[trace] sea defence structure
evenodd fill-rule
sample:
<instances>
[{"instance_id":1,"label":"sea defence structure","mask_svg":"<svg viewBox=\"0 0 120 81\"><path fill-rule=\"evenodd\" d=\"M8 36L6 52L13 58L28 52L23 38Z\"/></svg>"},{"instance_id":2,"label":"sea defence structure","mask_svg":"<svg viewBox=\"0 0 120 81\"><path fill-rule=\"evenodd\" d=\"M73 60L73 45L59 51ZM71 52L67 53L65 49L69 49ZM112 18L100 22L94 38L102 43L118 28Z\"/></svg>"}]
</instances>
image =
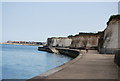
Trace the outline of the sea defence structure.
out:
<instances>
[{"instance_id":1,"label":"sea defence structure","mask_svg":"<svg viewBox=\"0 0 120 81\"><path fill-rule=\"evenodd\" d=\"M95 50L88 50L90 51L86 54L84 54L80 52L80 53L79 55L79 50L73 49L73 53L76 54L78 54L78 56L72 60L67 63L64 64L58 67L52 69L47 72L32 78L33 79L26 80L29 81L39 81L43 80L48 81L46 80L50 81L48 80L58 81L56 80L60 81L62 79L64 80L77 81L75 80L80 81L118 81L118 74L117 67L113 61L114 55L113 55L97 54L99 53ZM66 50L62 49L60 50L65 50L61 52L64 53L62 52L66 53L71 53L71 50L67 49Z\"/></svg>"},{"instance_id":2,"label":"sea defence structure","mask_svg":"<svg viewBox=\"0 0 120 81\"><path fill-rule=\"evenodd\" d=\"M120 65L119 57L120 57L119 51L120 49L120 42L119 44L120 38L120 15L114 15L110 17L107 23L107 26L105 30L101 32L95 33L79 33L79 34L72 36L74 35L71 35L67 37L56 37L48 38L47 41L47 47L51 48L50 49L50 51L52 47L60 47L72 49L83 49L87 48L92 49L96 49L98 50L100 54L116 54L115 61L116 63ZM44 48L45 47L41 48L40 46L39 50L41 50L45 51L46 49L46 47ZM48 48L47 49L49 52Z\"/></svg>"},{"instance_id":3,"label":"sea defence structure","mask_svg":"<svg viewBox=\"0 0 120 81\"><path fill-rule=\"evenodd\" d=\"M68 56L72 58L76 58L80 53L81 52L76 49L63 48L57 47L38 47L38 50L42 51L46 51L52 53L58 53ZM77 50L77 51L76 52L76 50Z\"/></svg>"},{"instance_id":4,"label":"sea defence structure","mask_svg":"<svg viewBox=\"0 0 120 81\"><path fill-rule=\"evenodd\" d=\"M68 66L62 70L52 75L48 76L48 79L116 79L120 78L120 68L118 67L116 67L115 62L119 67L120 65L120 42L119 44L120 38L120 15L112 15L107 23L107 27L104 31L96 33L80 33L77 35L73 36L69 36L65 39L59 40L61 43L61 41L65 43L66 39L70 39L69 44L62 45L63 43L59 45L59 43L58 41L57 43L55 38L49 38L49 40L47 42L48 47L54 47L62 53L67 55L68 54L72 55L71 51L68 52L67 50L70 50L71 48L75 50L79 50L79 49L83 51L84 48L90 48L88 49L94 48L94 50L89 50L88 54L83 54L83 56L81 60L79 59L73 64L69 66ZM95 51L97 53L92 53ZM57 38L57 40L59 39L61 38ZM101 54L98 54L99 52ZM54 40L56 41L53 41ZM91 51L93 52L90 52ZM97 52L98 50L98 53Z\"/></svg>"},{"instance_id":5,"label":"sea defence structure","mask_svg":"<svg viewBox=\"0 0 120 81\"><path fill-rule=\"evenodd\" d=\"M99 39L101 35L101 32L97 33L80 33L74 36L62 37L56 37L48 38L47 41L47 45L43 47L38 47L38 50L43 51L45 51L53 53L61 53L60 48L66 48L63 50L70 49L83 49L87 48L92 49L98 49L98 45ZM70 56L72 55L71 53ZM68 53L67 55L69 55Z\"/></svg>"}]
</instances>

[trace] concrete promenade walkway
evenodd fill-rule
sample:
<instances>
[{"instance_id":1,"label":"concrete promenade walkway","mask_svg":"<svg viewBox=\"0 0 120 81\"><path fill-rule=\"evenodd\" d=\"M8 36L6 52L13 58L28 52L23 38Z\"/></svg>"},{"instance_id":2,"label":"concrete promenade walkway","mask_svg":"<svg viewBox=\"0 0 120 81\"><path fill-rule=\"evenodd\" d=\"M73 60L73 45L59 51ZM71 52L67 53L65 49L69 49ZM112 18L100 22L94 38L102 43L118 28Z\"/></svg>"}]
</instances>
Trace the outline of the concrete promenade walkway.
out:
<instances>
[{"instance_id":1,"label":"concrete promenade walkway","mask_svg":"<svg viewBox=\"0 0 120 81\"><path fill-rule=\"evenodd\" d=\"M87 54L83 54L83 56L73 64L69 65L68 67L64 68L61 70L47 77L47 79L118 79L118 71L117 67L114 62L114 55L98 54L97 51L93 50L89 50Z\"/></svg>"}]
</instances>

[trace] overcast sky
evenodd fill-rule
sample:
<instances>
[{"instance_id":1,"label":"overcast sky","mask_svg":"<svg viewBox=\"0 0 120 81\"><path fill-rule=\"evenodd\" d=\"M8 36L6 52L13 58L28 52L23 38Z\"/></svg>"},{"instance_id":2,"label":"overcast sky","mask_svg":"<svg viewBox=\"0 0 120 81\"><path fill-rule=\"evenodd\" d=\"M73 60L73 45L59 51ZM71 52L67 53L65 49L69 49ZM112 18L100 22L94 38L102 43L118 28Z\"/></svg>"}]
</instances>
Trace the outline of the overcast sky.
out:
<instances>
[{"instance_id":1,"label":"overcast sky","mask_svg":"<svg viewBox=\"0 0 120 81\"><path fill-rule=\"evenodd\" d=\"M2 37L3 37L2 41L4 42L8 40L17 40L36 41L47 41L45 40L49 37L55 37L62 36L62 37L70 35L74 35L80 32L95 32L103 30L106 28L106 23L111 15L119 13L118 12L118 3L116 2L20 2L4 2L0 8L2 11L0 14L2 13L2 25L3 23L2 29L3 27L2 33L3 33Z\"/></svg>"}]
</instances>

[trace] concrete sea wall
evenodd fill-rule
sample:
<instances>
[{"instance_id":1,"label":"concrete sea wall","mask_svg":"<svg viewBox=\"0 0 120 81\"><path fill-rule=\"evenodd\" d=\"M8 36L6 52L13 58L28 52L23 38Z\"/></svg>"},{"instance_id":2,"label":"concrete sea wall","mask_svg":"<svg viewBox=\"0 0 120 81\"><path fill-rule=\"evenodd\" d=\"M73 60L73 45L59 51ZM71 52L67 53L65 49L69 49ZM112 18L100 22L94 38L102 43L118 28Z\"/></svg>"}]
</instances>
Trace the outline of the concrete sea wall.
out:
<instances>
[{"instance_id":1,"label":"concrete sea wall","mask_svg":"<svg viewBox=\"0 0 120 81\"><path fill-rule=\"evenodd\" d=\"M114 60L116 64L120 67L120 50L117 50L115 53L115 59Z\"/></svg>"},{"instance_id":2,"label":"concrete sea wall","mask_svg":"<svg viewBox=\"0 0 120 81\"><path fill-rule=\"evenodd\" d=\"M73 58L75 58L70 61L64 64L50 70L45 73L39 75L32 78L26 81L42 80L51 75L69 66L81 58L82 54L80 54L80 51L75 49L71 49L61 48L56 48L60 53L61 54L67 55L68 56ZM45 52L45 50L46 48L43 48ZM42 47L38 48L41 49L42 49ZM48 50L49 49L47 49L47 50Z\"/></svg>"},{"instance_id":3,"label":"concrete sea wall","mask_svg":"<svg viewBox=\"0 0 120 81\"><path fill-rule=\"evenodd\" d=\"M101 48L100 50L100 54L115 54L117 50L117 48Z\"/></svg>"},{"instance_id":4,"label":"concrete sea wall","mask_svg":"<svg viewBox=\"0 0 120 81\"><path fill-rule=\"evenodd\" d=\"M38 47L39 52L40 51L44 51L52 53L54 52L48 47Z\"/></svg>"},{"instance_id":5,"label":"concrete sea wall","mask_svg":"<svg viewBox=\"0 0 120 81\"><path fill-rule=\"evenodd\" d=\"M59 53L70 57L75 58L80 54L80 51L79 51L75 49L64 48L54 47L38 47L38 50L41 51L46 51L52 53Z\"/></svg>"},{"instance_id":6,"label":"concrete sea wall","mask_svg":"<svg viewBox=\"0 0 120 81\"><path fill-rule=\"evenodd\" d=\"M119 67L118 70L118 75L119 81L120 81L120 49L116 51L114 61Z\"/></svg>"},{"instance_id":7,"label":"concrete sea wall","mask_svg":"<svg viewBox=\"0 0 120 81\"><path fill-rule=\"evenodd\" d=\"M80 51L73 49L60 48L57 48L57 49L61 55L62 54L63 54L73 58L76 58L80 53Z\"/></svg>"},{"instance_id":8,"label":"concrete sea wall","mask_svg":"<svg viewBox=\"0 0 120 81\"><path fill-rule=\"evenodd\" d=\"M49 47L43 47L43 48L41 47L38 49L44 51L53 52L51 48L50 47L54 47L55 47L55 51L56 50L61 54L63 54L71 57L76 59L77 55L79 58L80 53L81 52L76 49L68 49L71 48L80 48L87 47L91 48L95 47L98 48L100 53L103 54L115 54L115 58L114 61L120 68L120 42L119 44L120 38L120 18L116 18L118 19L109 19L111 20L107 23L107 27L102 34L103 35L80 35L74 36L67 38L68 37L64 38L48 38L47 43L48 46L51 46ZM59 68L58 66L56 70L56 68L52 70L52 72L50 71L37 77L34 78L44 78L48 76L52 73L54 73L64 68ZM63 48L59 48L61 47L65 47ZM65 48L66 47L70 47L69 48ZM101 60L103 57L100 59Z\"/></svg>"}]
</instances>

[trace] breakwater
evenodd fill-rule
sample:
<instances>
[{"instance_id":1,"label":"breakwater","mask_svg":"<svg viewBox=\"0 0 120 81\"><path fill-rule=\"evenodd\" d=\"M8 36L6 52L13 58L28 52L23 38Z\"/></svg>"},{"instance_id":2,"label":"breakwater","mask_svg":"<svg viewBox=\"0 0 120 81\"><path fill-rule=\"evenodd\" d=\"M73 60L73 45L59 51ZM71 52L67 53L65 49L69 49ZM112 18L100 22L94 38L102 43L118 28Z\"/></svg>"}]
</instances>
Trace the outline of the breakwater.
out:
<instances>
[{"instance_id":1,"label":"breakwater","mask_svg":"<svg viewBox=\"0 0 120 81\"><path fill-rule=\"evenodd\" d=\"M41 51L46 51L52 53L54 52L49 48L51 47L38 47L38 50Z\"/></svg>"},{"instance_id":2,"label":"breakwater","mask_svg":"<svg viewBox=\"0 0 120 81\"><path fill-rule=\"evenodd\" d=\"M76 49L63 48L55 47L38 47L38 50L42 51L46 51L52 53L59 53L70 57L75 58L80 54L80 51Z\"/></svg>"},{"instance_id":3,"label":"breakwater","mask_svg":"<svg viewBox=\"0 0 120 81\"><path fill-rule=\"evenodd\" d=\"M73 58L76 58L80 53L80 51L75 49L71 49L61 48L55 48L60 52L58 53L63 54L69 56Z\"/></svg>"}]
</instances>

